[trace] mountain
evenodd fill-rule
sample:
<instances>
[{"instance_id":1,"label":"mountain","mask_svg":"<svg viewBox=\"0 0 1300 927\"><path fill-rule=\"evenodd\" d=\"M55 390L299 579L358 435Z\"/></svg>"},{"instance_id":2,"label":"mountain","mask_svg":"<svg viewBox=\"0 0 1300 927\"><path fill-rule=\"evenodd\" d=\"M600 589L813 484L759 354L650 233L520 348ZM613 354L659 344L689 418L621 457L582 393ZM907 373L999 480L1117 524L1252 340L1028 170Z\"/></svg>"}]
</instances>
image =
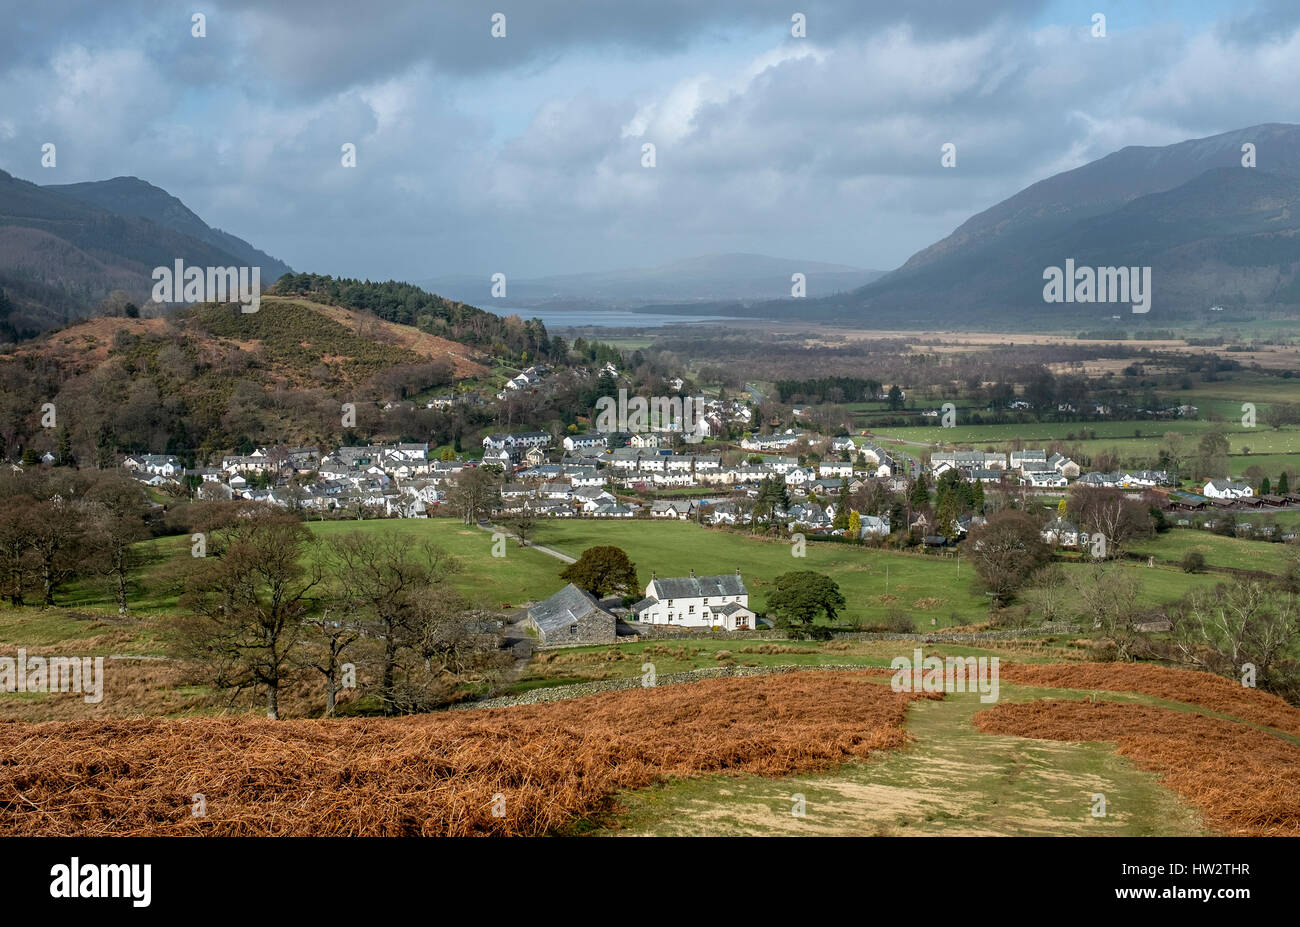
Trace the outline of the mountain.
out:
<instances>
[{"instance_id":1,"label":"mountain","mask_svg":"<svg viewBox=\"0 0 1300 927\"><path fill-rule=\"evenodd\" d=\"M262 284L269 284L289 268L239 239L209 227L179 201L159 189L132 178L60 188L42 187L0 171L0 291L0 341L29 336L95 314L101 300L116 289L141 306L150 298L153 268L173 265L177 259L197 266L262 266Z\"/></svg>"},{"instance_id":2,"label":"mountain","mask_svg":"<svg viewBox=\"0 0 1300 927\"><path fill-rule=\"evenodd\" d=\"M104 181L59 185L45 185L44 189L69 196L118 215L147 219L157 225L175 230L233 255L241 265L261 266L263 282L271 282L292 269L288 265L255 248L244 240L207 224L181 201L164 190L135 177L119 177Z\"/></svg>"},{"instance_id":3,"label":"mountain","mask_svg":"<svg viewBox=\"0 0 1300 927\"><path fill-rule=\"evenodd\" d=\"M733 252L692 258L657 267L628 269L607 272L558 275L529 279L508 279L505 302L514 307L588 308L632 308L662 303L779 299L790 296L793 273L804 273L809 296L826 296L855 289L880 276L881 272L835 264ZM490 298L491 281L485 276L456 275L428 280L420 285L453 299L486 304Z\"/></svg>"},{"instance_id":4,"label":"mountain","mask_svg":"<svg viewBox=\"0 0 1300 927\"><path fill-rule=\"evenodd\" d=\"M1155 324L1191 320L1217 303L1250 315L1293 315L1300 307L1300 238L1300 126L1268 124L1162 147L1131 147L1039 182L966 221L949 236L912 256L902 267L859 290L809 307L817 316L876 320L892 324L1056 324L1132 315L1129 304L1044 303L1044 271L1073 259L1077 267L1148 266L1152 268L1152 304L1143 321ZM1254 144L1258 166L1243 167L1242 145Z\"/></svg>"},{"instance_id":5,"label":"mountain","mask_svg":"<svg viewBox=\"0 0 1300 927\"><path fill-rule=\"evenodd\" d=\"M1300 311L1300 125L1266 124L1161 147L1127 147L1081 167L1046 178L968 219L950 235L918 252L897 269L853 291L828 297L754 303L722 302L655 307L657 311L843 322L878 328L979 327L989 329L1036 330L1070 327L1113 317L1159 326L1208 318L1211 305L1228 309L1219 320L1243 321L1263 317L1295 319ZM1044 271L1072 259L1076 267L1151 267L1152 295L1148 313L1134 315L1128 303L1046 303ZM1243 144L1255 145L1256 167L1243 167Z\"/></svg>"}]
</instances>

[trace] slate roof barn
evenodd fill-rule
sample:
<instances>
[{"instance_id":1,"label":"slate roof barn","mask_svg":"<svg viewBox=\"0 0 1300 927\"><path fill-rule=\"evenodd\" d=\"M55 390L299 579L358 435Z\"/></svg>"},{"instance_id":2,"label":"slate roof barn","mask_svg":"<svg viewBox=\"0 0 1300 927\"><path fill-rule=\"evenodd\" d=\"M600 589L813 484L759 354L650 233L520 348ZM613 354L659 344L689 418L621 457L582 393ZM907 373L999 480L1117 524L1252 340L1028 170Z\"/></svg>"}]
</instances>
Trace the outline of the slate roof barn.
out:
<instances>
[{"instance_id":1,"label":"slate roof barn","mask_svg":"<svg viewBox=\"0 0 1300 927\"><path fill-rule=\"evenodd\" d=\"M522 624L536 631L540 647L549 647L612 643L616 640L616 623L613 615L601 608L593 596L573 584L569 584L555 594L531 607Z\"/></svg>"}]
</instances>

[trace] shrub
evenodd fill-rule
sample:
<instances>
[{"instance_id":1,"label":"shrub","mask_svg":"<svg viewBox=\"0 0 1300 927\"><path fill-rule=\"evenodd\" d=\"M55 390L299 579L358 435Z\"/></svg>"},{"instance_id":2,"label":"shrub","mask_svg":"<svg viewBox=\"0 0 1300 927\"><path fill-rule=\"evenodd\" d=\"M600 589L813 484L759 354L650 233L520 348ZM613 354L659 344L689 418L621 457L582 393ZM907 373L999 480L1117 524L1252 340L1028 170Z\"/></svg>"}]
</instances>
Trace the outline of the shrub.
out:
<instances>
[{"instance_id":1,"label":"shrub","mask_svg":"<svg viewBox=\"0 0 1300 927\"><path fill-rule=\"evenodd\" d=\"M1201 552L1194 550L1189 550L1182 559L1181 564L1182 570L1187 573L1198 573L1204 570L1206 564L1204 556Z\"/></svg>"},{"instance_id":2,"label":"shrub","mask_svg":"<svg viewBox=\"0 0 1300 927\"><path fill-rule=\"evenodd\" d=\"M1096 662L1114 662L1118 655L1118 648L1115 642L1106 638L1090 640L1087 649L1089 660Z\"/></svg>"},{"instance_id":3,"label":"shrub","mask_svg":"<svg viewBox=\"0 0 1300 927\"><path fill-rule=\"evenodd\" d=\"M914 621L910 615L900 609L892 609L887 613L885 624L887 630L894 633L912 633L916 630Z\"/></svg>"}]
</instances>

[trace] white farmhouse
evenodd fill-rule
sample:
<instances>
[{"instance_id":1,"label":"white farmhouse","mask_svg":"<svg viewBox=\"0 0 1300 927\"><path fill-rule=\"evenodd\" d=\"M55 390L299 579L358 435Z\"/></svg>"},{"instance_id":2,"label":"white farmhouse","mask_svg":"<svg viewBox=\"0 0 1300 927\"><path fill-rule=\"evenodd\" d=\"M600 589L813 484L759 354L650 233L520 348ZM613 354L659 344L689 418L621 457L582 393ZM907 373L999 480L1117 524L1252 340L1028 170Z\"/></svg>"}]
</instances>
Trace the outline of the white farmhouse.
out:
<instances>
[{"instance_id":1,"label":"white farmhouse","mask_svg":"<svg viewBox=\"0 0 1300 927\"><path fill-rule=\"evenodd\" d=\"M1252 487L1247 484L1224 479L1225 480L1211 480L1206 483L1202 494L1208 498L1221 499L1234 499L1251 497L1254 493Z\"/></svg>"},{"instance_id":2,"label":"white farmhouse","mask_svg":"<svg viewBox=\"0 0 1300 927\"><path fill-rule=\"evenodd\" d=\"M755 627L756 614L748 608L748 592L738 569L733 576L696 577L692 569L690 577L661 579L654 577L646 587L644 599L632 606L632 613L639 621L651 624L704 628L718 626L728 630L751 629Z\"/></svg>"}]
</instances>

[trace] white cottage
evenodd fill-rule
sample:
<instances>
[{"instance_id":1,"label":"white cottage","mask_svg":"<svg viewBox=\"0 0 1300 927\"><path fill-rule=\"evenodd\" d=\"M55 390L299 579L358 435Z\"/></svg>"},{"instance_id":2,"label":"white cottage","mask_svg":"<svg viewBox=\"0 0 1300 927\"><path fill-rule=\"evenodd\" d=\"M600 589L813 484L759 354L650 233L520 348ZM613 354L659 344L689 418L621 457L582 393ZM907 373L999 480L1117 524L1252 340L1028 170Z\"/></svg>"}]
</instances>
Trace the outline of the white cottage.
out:
<instances>
[{"instance_id":1,"label":"white cottage","mask_svg":"<svg viewBox=\"0 0 1300 927\"><path fill-rule=\"evenodd\" d=\"M654 577L646 587L644 599L632 606L632 612L636 619L644 623L703 628L718 626L730 631L755 628L756 614L748 608L748 592L738 569L734 575L724 576L696 577L692 569L690 577L661 579Z\"/></svg>"}]
</instances>

